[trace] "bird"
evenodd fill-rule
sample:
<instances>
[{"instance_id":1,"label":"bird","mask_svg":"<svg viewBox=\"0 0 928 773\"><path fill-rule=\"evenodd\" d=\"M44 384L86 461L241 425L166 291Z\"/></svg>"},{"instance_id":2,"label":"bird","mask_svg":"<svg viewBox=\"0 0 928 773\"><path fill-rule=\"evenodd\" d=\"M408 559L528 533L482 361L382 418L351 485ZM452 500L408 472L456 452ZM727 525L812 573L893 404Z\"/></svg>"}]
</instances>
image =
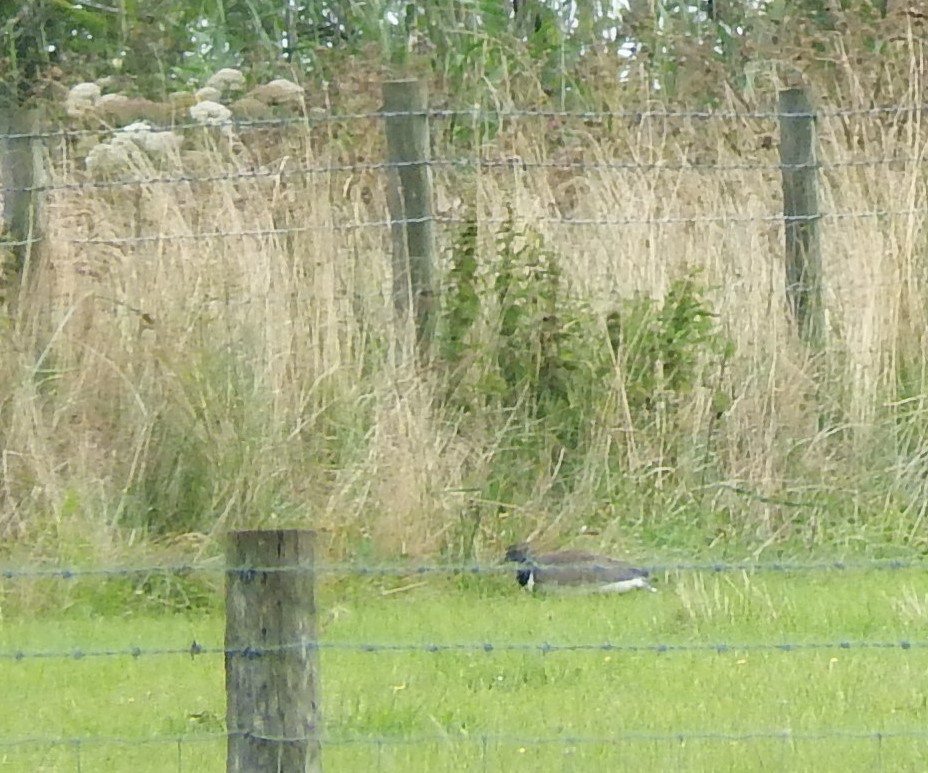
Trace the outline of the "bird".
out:
<instances>
[{"instance_id":1,"label":"bird","mask_svg":"<svg viewBox=\"0 0 928 773\"><path fill-rule=\"evenodd\" d=\"M637 589L658 592L650 583L648 571L610 557L580 550L563 550L536 555L526 541L509 546L504 560L519 564L516 576L520 585L529 590L561 589L566 588L588 589L599 593L623 593Z\"/></svg>"}]
</instances>

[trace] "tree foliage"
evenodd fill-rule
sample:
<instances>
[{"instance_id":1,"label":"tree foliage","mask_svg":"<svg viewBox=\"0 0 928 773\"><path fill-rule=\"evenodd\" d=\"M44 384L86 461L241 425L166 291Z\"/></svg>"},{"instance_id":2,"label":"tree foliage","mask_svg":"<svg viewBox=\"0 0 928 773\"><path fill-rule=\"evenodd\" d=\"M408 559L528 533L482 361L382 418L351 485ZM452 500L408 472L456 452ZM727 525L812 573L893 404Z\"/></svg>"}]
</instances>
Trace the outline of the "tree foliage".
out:
<instances>
[{"instance_id":1,"label":"tree foliage","mask_svg":"<svg viewBox=\"0 0 928 773\"><path fill-rule=\"evenodd\" d=\"M631 0L627 9L614 4L555 0L380 0L101 0L0 0L0 74L6 98L25 99L36 92L47 72L56 66L72 77L92 78L118 73L132 80L147 95L183 87L222 66L240 66L260 77L285 70L324 77L327 64L351 55L369 63L371 54L388 64L403 65L411 58L454 83L492 83L518 68L532 68L547 95L560 97L584 91L582 60L595 53L613 56L616 76L643 66L650 74L655 88L673 91L692 81L692 72L705 71L710 82L721 79L744 85L750 64L827 56L838 35L877 53L885 34L880 25L886 15L886 0L767 0L703 0L702 4L681 0Z\"/></svg>"}]
</instances>

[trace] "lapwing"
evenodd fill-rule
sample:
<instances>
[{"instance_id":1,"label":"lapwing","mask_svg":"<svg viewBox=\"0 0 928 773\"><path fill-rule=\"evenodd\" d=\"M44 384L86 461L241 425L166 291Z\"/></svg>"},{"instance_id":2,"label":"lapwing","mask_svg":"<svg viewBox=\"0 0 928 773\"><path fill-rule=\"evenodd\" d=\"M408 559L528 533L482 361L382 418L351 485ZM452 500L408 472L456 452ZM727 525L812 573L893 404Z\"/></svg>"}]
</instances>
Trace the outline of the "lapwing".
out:
<instances>
[{"instance_id":1,"label":"lapwing","mask_svg":"<svg viewBox=\"0 0 928 773\"><path fill-rule=\"evenodd\" d=\"M637 589L657 592L650 583L648 571L610 557L579 550L565 550L535 555L526 542L509 546L504 560L518 564L517 579L520 585L530 590L543 590L574 589L605 593L623 593Z\"/></svg>"}]
</instances>

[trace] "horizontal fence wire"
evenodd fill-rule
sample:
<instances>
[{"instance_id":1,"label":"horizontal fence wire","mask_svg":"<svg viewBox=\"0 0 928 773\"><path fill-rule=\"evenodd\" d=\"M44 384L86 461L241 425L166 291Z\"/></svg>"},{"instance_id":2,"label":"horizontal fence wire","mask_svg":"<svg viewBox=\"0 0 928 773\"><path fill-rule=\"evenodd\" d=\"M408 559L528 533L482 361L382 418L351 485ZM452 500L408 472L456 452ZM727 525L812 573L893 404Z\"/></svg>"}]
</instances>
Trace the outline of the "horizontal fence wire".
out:
<instances>
[{"instance_id":1,"label":"horizontal fence wire","mask_svg":"<svg viewBox=\"0 0 928 773\"><path fill-rule=\"evenodd\" d=\"M603 110L574 111L547 109L511 109L497 110L479 106L467 109L437 109L402 111L374 111L338 114L320 110L310 110L301 115L254 119L232 119L207 123L196 121L178 122L169 125L173 130L231 128L257 129L354 121L367 122L397 117L413 117L424 116L436 119L469 118L473 120L538 119L554 120L561 119L591 121L612 119L637 121L650 120L698 120L702 121L777 120L783 118L813 118L820 119L866 117L919 114L924 108L922 104L850 108L825 107L811 112L768 110L677 110L655 109ZM30 132L13 132L0 134L0 140L49 139L93 135L110 130L102 127L96 128L63 127L58 129Z\"/></svg>"},{"instance_id":2,"label":"horizontal fence wire","mask_svg":"<svg viewBox=\"0 0 928 773\"><path fill-rule=\"evenodd\" d=\"M39 651L22 650L0 651L0 661L71 660L75 661L106 658L132 658L176 656L229 656L253 659L290 652L326 652L371 654L510 653L530 653L543 654L594 652L598 653L659 654L700 653L722 655L739 655L747 653L793 653L817 651L908 651L928 649L928 640L871 641L865 640L838 640L840 641L776 642L658 643L630 644L609 642L573 643L527 642L499 642L391 643L340 641L303 641L265 647L257 646L234 648L204 646L195 641L185 646L169 647L79 648Z\"/></svg>"},{"instance_id":3,"label":"horizontal fence wire","mask_svg":"<svg viewBox=\"0 0 928 773\"><path fill-rule=\"evenodd\" d=\"M418 564L395 563L376 565L361 565L350 563L318 564L312 567L258 567L254 566L228 567L215 564L183 563L162 563L140 566L86 567L0 567L0 580L43 580L47 579L76 580L87 578L126 578L162 575L264 573L313 573L319 575L353 576L363 578L396 576L401 577L429 575L511 575L514 571L514 564L478 564L474 563ZM920 559L860 559L827 561L727 562L693 562L639 563L639 567L655 574L668 573L783 573L918 570L928 570L928 558Z\"/></svg>"},{"instance_id":4,"label":"horizontal fence wire","mask_svg":"<svg viewBox=\"0 0 928 773\"><path fill-rule=\"evenodd\" d=\"M141 186L181 185L266 179L277 180L309 176L382 171L425 166L435 169L468 169L610 171L639 172L651 174L665 172L774 172L811 168L823 170L850 168L861 168L924 163L925 158L910 156L880 157L834 161L818 160L805 164L755 163L652 162L525 160L519 158L485 159L462 158L456 159L434 159L426 161L395 161L352 163L282 169L261 169L202 175L186 174L125 178L113 180L91 180L63 183L55 183L18 187L0 187L0 193L52 192L100 190Z\"/></svg>"},{"instance_id":5,"label":"horizontal fence wire","mask_svg":"<svg viewBox=\"0 0 928 773\"><path fill-rule=\"evenodd\" d=\"M840 212L827 212L806 216L787 216L782 213L769 215L743 215L734 213L724 214L661 217L583 218L540 216L534 219L535 223L557 226L586 227L597 226L678 226L710 224L751 223L781 223L786 220L793 222L866 219L928 215L928 206L898 210L886 209ZM279 228L200 232L189 234L157 234L134 236L90 237L56 240L63 243L79 245L118 245L237 238L264 238L314 232L351 231L369 229L381 229L395 225L404 225L431 222L441 225L459 225L471 222L467 217L438 215L429 217L340 223L316 224ZM42 238L19 240L0 240L0 244L15 246L42 243ZM478 217L479 222L484 225L503 225L509 221L504 217Z\"/></svg>"},{"instance_id":6,"label":"horizontal fence wire","mask_svg":"<svg viewBox=\"0 0 928 773\"><path fill-rule=\"evenodd\" d=\"M324 746L410 746L428 744L491 744L521 746L609 746L635 742L682 743L690 741L719 742L782 741L792 742L838 740L878 742L901 739L928 741L928 730L896 730L874 731L834 728L812 731L795 731L787 729L762 729L741 732L711 731L685 731L671 732L620 730L607 736L557 735L539 736L493 733L441 733L406 736L337 735L295 736L280 737L260 736L251 731L225 732L208 732L172 735L157 735L141 737L106 735L96 736L40 736L11 739L0 738L0 749L30 746L52 747L61 746L139 746L208 743L226 740L234 736L245 736L261 740L296 743L318 741Z\"/></svg>"}]
</instances>

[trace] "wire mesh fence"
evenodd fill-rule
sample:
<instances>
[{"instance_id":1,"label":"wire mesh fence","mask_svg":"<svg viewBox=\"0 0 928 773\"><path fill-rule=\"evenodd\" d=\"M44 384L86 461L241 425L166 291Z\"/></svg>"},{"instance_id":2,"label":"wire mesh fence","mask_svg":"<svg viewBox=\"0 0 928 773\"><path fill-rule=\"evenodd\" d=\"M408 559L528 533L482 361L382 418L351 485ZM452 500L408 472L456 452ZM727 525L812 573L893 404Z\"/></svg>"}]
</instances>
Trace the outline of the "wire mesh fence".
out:
<instances>
[{"instance_id":1,"label":"wire mesh fence","mask_svg":"<svg viewBox=\"0 0 928 773\"><path fill-rule=\"evenodd\" d=\"M159 664L130 675L132 696L97 697L143 729L114 731L84 712L49 735L40 716L0 737L0 768L64 770L219 770L228 738L244 731L224 726L219 656L252 658L313 650L322 657L323 717L331 704L333 719L317 737L337 769L437 769L510 770L533 764L544 769L629 769L629 758L650 769L735 769L747 759L773 759L780 768L800 769L824 758L849 769L902 769L925 753L924 706L917 703L927 663L918 621L928 606L923 590L924 560L905 558L805 561L667 562L645 567L663 580L665 618L629 599L636 628L624 633L611 624L605 635L559 629L560 639L528 622L536 614L567 614L558 600L545 613L518 596L521 632L497 623L493 637L477 624L451 636L417 617L401 638L355 627L339 634L338 611L351 607L352 583L395 582L359 605L365 609L411 590L470 596L474 618L485 600L501 616L517 591L512 568L486 563L317 564L312 571L329 589L319 614L333 613L333 626L316 641L244 648L223 646L217 620L143 631L139 643L104 642L94 627L69 630L72 641L55 642L40 618L35 631L9 612L0 631L0 664L20 691L39 683L49 691L92 662L106 663L99 675L74 679L85 692L150 659ZM884 254L904 245L908 256L919 255L927 211L921 131L886 148L864 136L897 129L922 109L921 105L818 111L819 155L811 164L789 165L775 159L779 111L664 111L603 112L427 110L433 125L433 158L403 163L385 159L380 124L398 113L319 114L208 127L187 123L169 128L184 138L180 149L160 158L133 144L118 168L95 172L85 164L94 149L120 132L72 127L0 136L0 141L40 141L44 179L20 186L3 181L4 202L22 193L45 198L40 224L22 239L5 230L0 248L34 247L53 265L60 292L70 298L88 294L166 316L165 303L262 304L266 300L242 269L257 260L246 250L257 243L272 267L305 258L314 296L389 305L390 264L361 265L354 254L387 254L392 227L430 222L447 249L457 227L473 222L490 231L511 221L500 202L507 201L565 256L580 293L611 295L619 283L649 290L664 284L666 271L652 259L671 241L685 240L683 257L722 278L726 313L735 319L747 304L783 305L781 230L785 220L822 224L825 247L824 289L835 315L847 304L849 329L858 299L923 283L916 260L893 266L840 263L847 244L865 241ZM151 578L185 583L191 575L208 575L214 596L230 569L184 562L135 566L0 568L0 606L26 584L40 584L39 594L67 593L42 584L130 582L130 597L151 594ZM730 690L727 729L688 726L665 700L666 721L638 725L640 695L622 694L623 707L596 691L597 673L625 658L618 682L677 657L667 690L699 708L726 697L701 690ZM855 626L826 635L794 610L806 601L777 603L764 594L785 593L791 580L813 588L820 577L826 594L837 584L861 585L866 611L883 603L895 617L881 627ZM700 669L735 672L756 656L769 683L789 669L778 658L803 659L788 686L795 692L803 682L837 694L834 706L816 694L804 710L801 695L777 715L770 700L756 713L736 682L712 681ZM383 174L425 164L435 179L434 214L421 218L391 217L381 187ZM816 214L784 214L780 187L783 170L811 167L820 178L822 207ZM880 696L876 713L848 725L847 704L866 703L883 671L868 671L870 655L909 682L898 706ZM564 712L601 702L622 721L579 727L554 710L565 692L546 697L546 687L570 680L571 673L583 684ZM489 695L505 694L506 711L536 710L544 720L524 732L482 704ZM730 626L738 604L760 618L770 613L770 630L757 640ZM202 257L228 267L226 282L196 289L195 261ZM174 272L179 297L146 296L146 282L160 271ZM450 682L474 684L476 708L444 705ZM411 709L400 704L418 673L438 686ZM183 692L186 679L196 684L190 705L159 701L158 692ZM846 653L857 670L833 687L828 682ZM747 126L749 141L730 143L724 131ZM865 125L857 144L842 139L853 121ZM529 125L534 140L514 150L513 136ZM626 614L594 602L590 613L608 618ZM340 145L334 126L353 133L354 146ZM387 699L367 697L375 674ZM23 672L31 666L54 662L55 672ZM737 331L748 339L759 334L751 321ZM881 593L898 579L900 587L888 603ZM49 699L50 711L67 716L70 709ZM779 616L795 616L794 626L779 630ZM461 142L455 132L464 124L473 132ZM131 282L113 271L130 265ZM674 629L675 615L692 627Z\"/></svg>"},{"instance_id":2,"label":"wire mesh fence","mask_svg":"<svg viewBox=\"0 0 928 773\"><path fill-rule=\"evenodd\" d=\"M703 234L714 250L748 240L771 239L784 221L780 192L780 173L794 166L776 158L776 131L783 113L775 110L715 111L634 110L614 112L429 110L425 115L435 122L433 157L425 161L372 160L363 156L383 151L371 136L393 113L381 111L343 115L312 114L261 121L242 120L225 126L230 136L216 144L198 142L209 128L184 122L168 129L193 148L174 156L147 154L136 146L123 165L96 177L80 167L93 149L116 137L146 136L150 131L116 132L77 128L6 134L3 139L41 140L54 161L45 180L20 187L4 181L3 196L38 192L52 198L110 192L118 197L141 196L133 220L120 229L112 221L125 220L126 213L106 203L94 229L51 228L47 241L76 248L111 247L148 249L161 243L223 240L304 238L310 250L322 235L370 231L370 238L384 238L391 226L429 221L444 230L467 224L473 203L482 228L506 224L506 214L487 206L493 198L480 186L512 183L531 199L520 214L552 233L554 245L575 238L558 232L560 228L582 229L593 254L602 257L608 244L627 242L629 246L606 262L625 273L632 257L697 229L719 227ZM843 242L849 229L863 229L870 238L884 243L897 229L918 228L926 209L921 193L903 188L923 162L917 143L902 141L891 146L859 137L861 148L851 148L852 135L883 130L886 119L897 133L918 107L898 105L878 108L820 110L813 115L819 125L820 151L812 164L826 184L820 213L789 215L792 222L808 221L844 231L835 235ZM180 189L179 196L221 195L224 188L254 184L312 186L324 180L330 192L342 187L341 196L328 195L325 218L284 210L273 220L301 218L303 222L201 224L179 230L162 219L143 215L159 188ZM428 218L391 218L376 190L378 173L423 165L431 168L441 200ZM264 164L228 157L221 142L261 145L261 130L274 130L298 141L277 151L296 150ZM361 159L332 159L312 130L335 123L364 138ZM506 132L509 124L533 126L550 136L549 148L531 148L531 154L514 152ZM710 126L713 132L749 126L754 142L710 147L718 138L701 143L691 121ZM672 200L674 192L710 181L720 189L712 201L687 200L681 207ZM583 151L584 134L599 141L616 137L616 150L629 158L605 158ZM476 127L466 143L471 156L454 149L461 143L446 123L466 118ZM475 202L463 202L456 195L464 179L478 176ZM205 151L210 154L209 167L186 170L190 157ZM4 243L9 248L24 246L40 236L17 240L8 230ZM628 135L653 135L644 147L628 147ZM825 272L825 284L839 294L843 288ZM440 231L442 247L454 236L451 230ZM864 132L848 126L848 122L863 122ZM665 187L670 201L653 196ZM874 277L889 287L899 280ZM644 208L637 202L653 188ZM693 263L707 260L694 249ZM857 172L880 177L856 180ZM734 189L752 192L740 198ZM249 189L239 195L260 195ZM738 227L738 235L723 232Z\"/></svg>"}]
</instances>

